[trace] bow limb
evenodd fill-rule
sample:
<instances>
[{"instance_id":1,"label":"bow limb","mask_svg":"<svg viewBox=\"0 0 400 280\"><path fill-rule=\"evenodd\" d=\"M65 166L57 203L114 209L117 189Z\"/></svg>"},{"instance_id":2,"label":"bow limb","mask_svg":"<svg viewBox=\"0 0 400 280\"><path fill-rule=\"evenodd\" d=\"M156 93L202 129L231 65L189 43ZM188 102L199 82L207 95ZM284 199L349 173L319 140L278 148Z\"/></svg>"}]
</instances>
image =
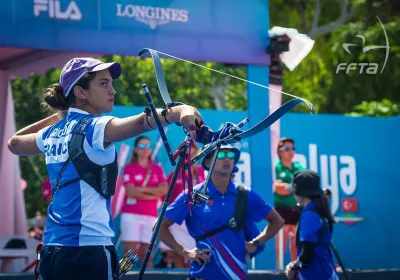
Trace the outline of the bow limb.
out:
<instances>
[{"instance_id":1,"label":"bow limb","mask_svg":"<svg viewBox=\"0 0 400 280\"><path fill-rule=\"evenodd\" d=\"M224 141L224 142L228 143L232 143L240 141L242 139L248 138L257 134L269 127L284 115L289 112L292 108L301 103L304 102L308 105L313 113L315 112L313 107L311 103L304 99L292 99L284 104L270 115L257 124L245 131L241 133L234 135L233 139Z\"/></svg>"},{"instance_id":2,"label":"bow limb","mask_svg":"<svg viewBox=\"0 0 400 280\"><path fill-rule=\"evenodd\" d=\"M140 56L148 52L151 56L152 57L155 74L158 86L164 102L166 106L173 104L169 93L168 90L166 82L164 73L160 59L156 51L152 49L147 48L143 48L138 54Z\"/></svg>"}]
</instances>

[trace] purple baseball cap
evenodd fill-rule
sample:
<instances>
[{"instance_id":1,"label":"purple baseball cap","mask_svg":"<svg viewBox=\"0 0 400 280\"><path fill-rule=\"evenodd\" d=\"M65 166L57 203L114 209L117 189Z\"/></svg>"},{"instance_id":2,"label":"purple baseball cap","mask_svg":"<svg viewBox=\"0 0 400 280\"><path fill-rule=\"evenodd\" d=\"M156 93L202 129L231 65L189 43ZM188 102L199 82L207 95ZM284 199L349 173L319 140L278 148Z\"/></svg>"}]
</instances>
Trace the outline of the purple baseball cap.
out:
<instances>
[{"instance_id":1,"label":"purple baseball cap","mask_svg":"<svg viewBox=\"0 0 400 280\"><path fill-rule=\"evenodd\" d=\"M120 64L117 62L105 63L99 60L91 58L73 58L65 65L61 73L59 81L63 89L64 96L67 97L73 87L85 73L90 72L95 72L107 69L109 69L112 77L114 79L118 78L121 74L122 70Z\"/></svg>"}]
</instances>

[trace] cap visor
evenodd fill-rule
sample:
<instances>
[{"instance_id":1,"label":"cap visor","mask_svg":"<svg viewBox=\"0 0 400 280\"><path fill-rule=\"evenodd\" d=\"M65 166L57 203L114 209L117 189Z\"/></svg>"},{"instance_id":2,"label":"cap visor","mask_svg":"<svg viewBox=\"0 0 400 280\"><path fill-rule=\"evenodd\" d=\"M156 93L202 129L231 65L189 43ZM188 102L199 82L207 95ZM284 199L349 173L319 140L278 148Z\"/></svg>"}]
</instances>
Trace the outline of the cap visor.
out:
<instances>
[{"instance_id":1,"label":"cap visor","mask_svg":"<svg viewBox=\"0 0 400 280\"><path fill-rule=\"evenodd\" d=\"M101 70L109 69L112 77L114 79L116 79L121 75L122 71L120 64L117 62L112 62L110 63L104 63L100 64L93 68L93 69L91 72L103 71Z\"/></svg>"}]
</instances>

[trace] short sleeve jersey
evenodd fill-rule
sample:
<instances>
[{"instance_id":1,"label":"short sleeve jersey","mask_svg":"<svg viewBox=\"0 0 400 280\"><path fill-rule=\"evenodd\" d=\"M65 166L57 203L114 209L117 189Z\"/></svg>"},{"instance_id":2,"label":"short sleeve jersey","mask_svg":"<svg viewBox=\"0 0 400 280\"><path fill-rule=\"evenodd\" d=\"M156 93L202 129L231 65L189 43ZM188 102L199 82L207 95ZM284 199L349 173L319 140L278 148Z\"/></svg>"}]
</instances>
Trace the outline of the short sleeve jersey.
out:
<instances>
[{"instance_id":1,"label":"short sleeve jersey","mask_svg":"<svg viewBox=\"0 0 400 280\"><path fill-rule=\"evenodd\" d=\"M110 212L110 205L111 199L106 199L82 179L71 183L57 191L48 207L48 218L46 222L46 230L44 234L44 245L81 246L112 245L112 237L114 237L114 228ZM53 125L40 130L36 135L36 144L44 154L50 182L52 189L64 163L69 158L68 146L76 124L84 117L90 115L86 112L78 109L70 108L65 119ZM92 119L86 127L83 148L90 160L99 165L111 164L115 159L116 153L114 143L104 147L104 132L106 124L113 118L108 116L97 117L91 114ZM77 171L70 160L62 175L59 185L79 177Z\"/></svg>"}]
</instances>

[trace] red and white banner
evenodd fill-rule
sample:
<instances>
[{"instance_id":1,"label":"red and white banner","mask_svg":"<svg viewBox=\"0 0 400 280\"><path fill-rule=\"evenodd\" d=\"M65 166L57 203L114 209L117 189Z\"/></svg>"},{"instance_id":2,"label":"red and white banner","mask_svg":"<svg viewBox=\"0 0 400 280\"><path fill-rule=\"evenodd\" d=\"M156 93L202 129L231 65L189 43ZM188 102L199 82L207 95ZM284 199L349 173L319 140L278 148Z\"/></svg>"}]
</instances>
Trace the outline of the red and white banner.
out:
<instances>
[{"instance_id":1,"label":"red and white banner","mask_svg":"<svg viewBox=\"0 0 400 280\"><path fill-rule=\"evenodd\" d=\"M2 138L0 149L1 149L0 156L0 212L2 216L0 231L0 236L27 236L27 226L25 204L23 193L23 189L21 187L21 179L19 158L13 154L8 149L8 139L12 137L16 130L14 116L14 106L13 102L11 85L5 72L0 71L0 109L1 113L0 118L0 122L3 122L3 131L0 135Z\"/></svg>"},{"instance_id":2,"label":"red and white banner","mask_svg":"<svg viewBox=\"0 0 400 280\"><path fill-rule=\"evenodd\" d=\"M123 183L123 168L124 168L129 155L130 148L131 147L122 143L120 148L118 160L118 165L119 175L117 179L115 195L112 197L111 204L111 214L113 219L119 214L121 210L126 197L125 189Z\"/></svg>"}]
</instances>

